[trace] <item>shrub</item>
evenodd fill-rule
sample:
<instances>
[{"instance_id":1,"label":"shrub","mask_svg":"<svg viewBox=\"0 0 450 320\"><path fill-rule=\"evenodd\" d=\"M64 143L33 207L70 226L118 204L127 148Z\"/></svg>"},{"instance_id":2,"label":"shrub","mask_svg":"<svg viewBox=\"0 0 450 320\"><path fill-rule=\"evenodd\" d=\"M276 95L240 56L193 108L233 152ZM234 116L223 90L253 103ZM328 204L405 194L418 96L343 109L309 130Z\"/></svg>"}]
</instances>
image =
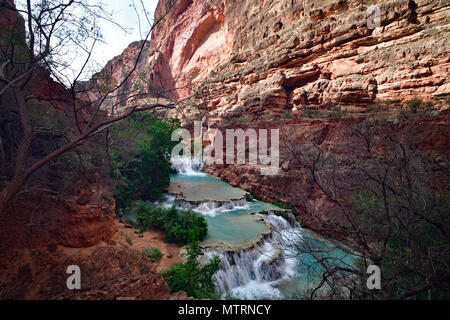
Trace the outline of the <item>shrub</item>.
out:
<instances>
[{"instance_id":1,"label":"shrub","mask_svg":"<svg viewBox=\"0 0 450 320\"><path fill-rule=\"evenodd\" d=\"M334 106L331 111L330 110L329 116L333 118L339 118L343 117L347 115L347 111L338 106Z\"/></svg>"},{"instance_id":2,"label":"shrub","mask_svg":"<svg viewBox=\"0 0 450 320\"><path fill-rule=\"evenodd\" d=\"M155 248L151 247L152 248L148 248L144 249L142 253L154 263L159 263L161 260L163 256L163 254L159 248Z\"/></svg>"},{"instance_id":3,"label":"shrub","mask_svg":"<svg viewBox=\"0 0 450 320\"><path fill-rule=\"evenodd\" d=\"M133 243L132 238L127 235L125 238L126 242L130 245L134 244Z\"/></svg>"},{"instance_id":4,"label":"shrub","mask_svg":"<svg viewBox=\"0 0 450 320\"><path fill-rule=\"evenodd\" d=\"M171 292L185 291L188 295L197 299L213 299L217 298L216 289L212 277L219 269L220 259L216 257L206 264L201 264L198 260L198 258L201 254L201 249L196 241L187 248L187 261L182 264L178 264L174 265L162 273L169 286Z\"/></svg>"},{"instance_id":5,"label":"shrub","mask_svg":"<svg viewBox=\"0 0 450 320\"><path fill-rule=\"evenodd\" d=\"M307 224L306 223L301 217L297 217L297 220L302 228L307 228Z\"/></svg>"},{"instance_id":6,"label":"shrub","mask_svg":"<svg viewBox=\"0 0 450 320\"><path fill-rule=\"evenodd\" d=\"M264 202L269 203L279 208L287 210L293 210L293 207L289 205L288 205L273 201L266 201L261 198L261 197L252 194L251 197L259 201L263 201Z\"/></svg>"},{"instance_id":7,"label":"shrub","mask_svg":"<svg viewBox=\"0 0 450 320\"><path fill-rule=\"evenodd\" d=\"M432 109L433 105L431 102L425 102L420 99L416 98L413 99L406 102L406 109L414 113L427 111L428 110Z\"/></svg>"},{"instance_id":8,"label":"shrub","mask_svg":"<svg viewBox=\"0 0 450 320\"><path fill-rule=\"evenodd\" d=\"M281 116L282 119L291 119L295 118L295 116L291 110L285 110Z\"/></svg>"},{"instance_id":9,"label":"shrub","mask_svg":"<svg viewBox=\"0 0 450 320\"><path fill-rule=\"evenodd\" d=\"M242 116L244 117L237 118L235 119L235 123L243 124L244 123L248 123L252 122L253 118L250 116Z\"/></svg>"},{"instance_id":10,"label":"shrub","mask_svg":"<svg viewBox=\"0 0 450 320\"><path fill-rule=\"evenodd\" d=\"M369 113L378 113L386 111L387 109L386 105L380 104L371 104L366 107L366 112Z\"/></svg>"},{"instance_id":11,"label":"shrub","mask_svg":"<svg viewBox=\"0 0 450 320\"><path fill-rule=\"evenodd\" d=\"M174 207L167 209L154 207L151 203L143 201L138 201L133 208L134 213L137 218L137 226L141 228L141 232L150 229L158 229L166 232L166 241L174 243L186 244L191 242L204 240L208 232L206 219L202 216L189 210L178 210Z\"/></svg>"},{"instance_id":12,"label":"shrub","mask_svg":"<svg viewBox=\"0 0 450 320\"><path fill-rule=\"evenodd\" d=\"M204 217L198 214L191 211L181 211L177 217L177 219L170 220L166 227L166 237L169 242L180 243L188 243L194 241L200 241L204 240L207 234L207 223Z\"/></svg>"}]
</instances>

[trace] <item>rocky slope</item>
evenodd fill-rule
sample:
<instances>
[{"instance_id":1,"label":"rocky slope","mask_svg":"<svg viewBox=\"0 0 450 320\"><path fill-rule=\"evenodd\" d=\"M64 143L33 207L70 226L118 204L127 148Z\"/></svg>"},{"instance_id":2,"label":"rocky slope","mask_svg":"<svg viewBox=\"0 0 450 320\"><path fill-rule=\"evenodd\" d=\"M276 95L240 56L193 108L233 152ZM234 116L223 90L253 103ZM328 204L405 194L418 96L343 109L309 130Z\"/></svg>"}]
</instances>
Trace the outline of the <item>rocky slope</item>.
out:
<instances>
[{"instance_id":1,"label":"rocky slope","mask_svg":"<svg viewBox=\"0 0 450 320\"><path fill-rule=\"evenodd\" d=\"M29 195L18 198L10 213L2 222L0 239L2 243L1 248L37 248L49 245L60 245L68 247L80 248L89 247L111 239L116 235L115 216L115 201L107 190L99 189L92 185L90 189L80 189L77 195L65 198L49 195Z\"/></svg>"},{"instance_id":2,"label":"rocky slope","mask_svg":"<svg viewBox=\"0 0 450 320\"><path fill-rule=\"evenodd\" d=\"M138 251L124 246L102 246L94 247L89 250L81 250L75 252L59 247L50 246L46 248L41 248L13 251L5 255L0 252L0 299L29 300L67 299L74 300L115 300L122 299L145 300L160 300L189 299L184 293L171 294L167 284L160 274L156 272L155 265ZM67 267L71 265L78 265L81 270L81 290L67 290L66 281L69 276L66 272Z\"/></svg>"}]
</instances>

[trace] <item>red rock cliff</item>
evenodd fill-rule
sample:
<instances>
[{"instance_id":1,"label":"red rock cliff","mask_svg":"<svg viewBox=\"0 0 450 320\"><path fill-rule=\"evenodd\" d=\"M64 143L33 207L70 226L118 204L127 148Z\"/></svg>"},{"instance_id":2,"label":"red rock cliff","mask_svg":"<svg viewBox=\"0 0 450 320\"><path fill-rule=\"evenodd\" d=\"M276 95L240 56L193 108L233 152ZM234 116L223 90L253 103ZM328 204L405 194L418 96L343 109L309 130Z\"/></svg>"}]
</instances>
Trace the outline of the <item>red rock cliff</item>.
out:
<instances>
[{"instance_id":1,"label":"red rock cliff","mask_svg":"<svg viewBox=\"0 0 450 320\"><path fill-rule=\"evenodd\" d=\"M255 126L296 128L298 143L315 142L323 146L332 146L336 152L344 153L349 149L343 134L346 124L338 119L310 121L299 110L321 110L336 105L354 112L364 112L367 106L379 101L404 101L417 97L427 100L449 94L450 38L450 1L416 0L361 1L357 0L250 0L246 1L234 0L160 0L155 15L156 20L161 19L153 31L150 44L146 45L139 67L140 71L149 68L147 82L170 89L177 88L173 94L178 98L186 98L203 85L208 111L208 125L226 126L235 123L245 127L256 121ZM249 189L265 199L284 202L296 206L299 189L310 197L311 207L326 217L329 206L311 186L306 177L299 187L291 182L289 167L280 175L261 179L252 166L210 166L207 172ZM432 150L435 144L441 145L449 137L445 124L449 118L424 121L433 138L424 136L425 150ZM132 44L122 56L114 58L107 67L111 70L114 79L119 80L121 70L129 68L132 56L136 57L139 46ZM377 4L380 14L379 26L370 26L373 14L367 10L371 4ZM313 227L315 213L306 209L304 218ZM197 115L189 110L183 110L193 119Z\"/></svg>"},{"instance_id":2,"label":"red rock cliff","mask_svg":"<svg viewBox=\"0 0 450 320\"><path fill-rule=\"evenodd\" d=\"M429 0L362 1L348 0L293 1L289 0L267 1L213 0L180 0L153 31L150 55L163 57L155 69L168 88L176 84L178 97L186 97L197 85L207 79L211 94L209 104L215 120L237 110L249 110L253 113L279 113L286 109L300 108L305 105L319 105L330 103L348 106L364 106L376 100L404 100L416 96L428 97L442 95L450 93L449 78L450 46L449 42L450 2ZM366 10L371 3L377 3L381 13L380 27L371 29L368 24L369 15ZM160 0L155 17L161 17L173 1Z\"/></svg>"},{"instance_id":3,"label":"red rock cliff","mask_svg":"<svg viewBox=\"0 0 450 320\"><path fill-rule=\"evenodd\" d=\"M162 82L168 88L177 87L177 98L189 97L201 84L207 89L208 123L223 126L239 122L241 127L289 127L294 129L298 143L314 142L321 146L330 148L338 153L345 153L350 149L344 133L348 124L338 119L313 121L303 118L297 111L304 109L324 109L333 104L358 113L377 101L404 101L417 97L427 100L450 94L449 68L450 64L450 1L415 0L363 1L349 0L319 1L277 0L246 1L232 0L184 0L178 1L160 0L155 17L164 17L153 32L149 53L157 62L154 66L152 78ZM332 218L332 207L309 182L306 175L301 182L288 166L280 175L262 178L256 169L249 165L241 166L208 166L208 172L252 191L265 199L291 204L303 213L303 218L310 227L333 236L338 236L329 230L321 230L315 223L316 218L328 220ZM448 140L447 118L423 121L418 120L420 129L417 134L425 150L439 150L446 154L442 142ZM375 3L380 11L380 25L374 28L370 25L368 7ZM299 204L299 191L308 199L309 209ZM291 112L291 121L283 116ZM247 123L256 120L259 124Z\"/></svg>"}]
</instances>

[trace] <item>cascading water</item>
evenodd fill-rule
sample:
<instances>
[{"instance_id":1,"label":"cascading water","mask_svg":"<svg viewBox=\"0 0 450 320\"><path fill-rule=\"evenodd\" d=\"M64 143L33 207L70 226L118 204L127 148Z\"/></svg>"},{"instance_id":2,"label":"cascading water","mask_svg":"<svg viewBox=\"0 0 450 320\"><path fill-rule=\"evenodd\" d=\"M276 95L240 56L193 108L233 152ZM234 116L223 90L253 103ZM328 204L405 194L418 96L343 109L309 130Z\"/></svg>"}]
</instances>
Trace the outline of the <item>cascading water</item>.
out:
<instances>
[{"instance_id":1,"label":"cascading water","mask_svg":"<svg viewBox=\"0 0 450 320\"><path fill-rule=\"evenodd\" d=\"M295 259L286 253L290 250L286 246L297 239L301 239L301 229L296 226L292 226L287 220L272 213L266 215L260 215L270 226L272 232L255 246L250 248L234 251L223 251L216 249L207 249L206 256L211 258L217 255L221 258L221 268L214 276L214 280L219 291L222 295L222 298L232 297L244 300L265 299L280 299L285 298L281 292L275 287L279 282L288 280L295 275L295 267L296 263Z\"/></svg>"},{"instance_id":2,"label":"cascading water","mask_svg":"<svg viewBox=\"0 0 450 320\"><path fill-rule=\"evenodd\" d=\"M291 212L260 201L247 201L244 190L234 188L218 179L210 177L202 172L204 164L200 158L182 157L174 157L172 161L172 166L179 174L171 176L171 186L167 196L159 205L166 207L170 207L176 204L179 209L189 209L205 216L208 224L208 237L202 244L204 248L204 256L207 261L216 255L221 258L220 270L213 276L216 286L223 300L229 297L245 300L250 299L289 299L298 286L303 286L306 281L304 275L299 274L299 267L298 252L295 252L295 244L309 238L304 236L305 230L301 228Z\"/></svg>"},{"instance_id":3,"label":"cascading water","mask_svg":"<svg viewBox=\"0 0 450 320\"><path fill-rule=\"evenodd\" d=\"M177 171L178 174L190 174L188 175L205 174L202 173L205 163L204 158L197 156L172 156L171 161L172 168Z\"/></svg>"},{"instance_id":4,"label":"cascading water","mask_svg":"<svg viewBox=\"0 0 450 320\"><path fill-rule=\"evenodd\" d=\"M161 204L163 207L168 208L172 207L176 202L178 208L186 210L191 210L200 214L211 217L215 217L223 213L229 212L235 210L244 210L250 208L249 202L244 199L239 200L219 201L204 201L192 202L180 199L176 200L176 196L168 195Z\"/></svg>"}]
</instances>

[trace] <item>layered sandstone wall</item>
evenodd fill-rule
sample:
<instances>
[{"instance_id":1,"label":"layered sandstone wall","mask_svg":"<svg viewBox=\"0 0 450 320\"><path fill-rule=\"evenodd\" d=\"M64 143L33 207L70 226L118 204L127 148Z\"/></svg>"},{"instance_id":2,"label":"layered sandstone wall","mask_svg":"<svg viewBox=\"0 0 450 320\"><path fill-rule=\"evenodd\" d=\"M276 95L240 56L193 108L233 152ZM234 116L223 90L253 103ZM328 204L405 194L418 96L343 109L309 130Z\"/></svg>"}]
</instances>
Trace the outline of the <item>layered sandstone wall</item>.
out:
<instances>
[{"instance_id":1,"label":"layered sandstone wall","mask_svg":"<svg viewBox=\"0 0 450 320\"><path fill-rule=\"evenodd\" d=\"M233 123L241 126L290 127L295 130L298 143L316 143L342 153L348 152L345 133L349 121L355 123L360 120L315 120L305 119L301 110L322 110L338 106L354 113L364 112L366 107L379 101L405 101L417 97L428 100L450 94L449 74L450 62L450 0L388 0L384 1L350 0L160 0L155 14L156 26L138 66L138 70L146 70L144 82L155 88L162 88L179 100L200 92L196 97L208 110L207 126L225 127ZM314 227L316 217L332 219L332 209L322 195L313 188L305 175L303 180L288 166L278 176L260 177L257 167L231 165L227 166L209 166L208 172L252 191L265 199L294 205L310 226ZM431 151L434 144L441 145L448 137L444 117L425 121L421 130L428 133L433 132L432 139L427 136L422 137L429 145L422 150ZM140 47L133 43L122 55L112 60L108 65L116 82L120 80L121 71L128 70ZM380 27L373 28L368 23L371 16L366 10L372 5L377 5L380 10ZM190 119L200 120L197 113L189 109L167 114L180 117L187 114ZM308 208L299 202L299 191L307 198ZM143 80L134 75L128 87Z\"/></svg>"},{"instance_id":2,"label":"layered sandstone wall","mask_svg":"<svg viewBox=\"0 0 450 320\"><path fill-rule=\"evenodd\" d=\"M167 88L176 84L178 97L185 97L206 80L209 91L209 109L214 115L213 120L245 113L256 115L271 113L279 116L284 110L297 109L312 105L339 104L356 110L377 100L406 100L416 96L426 98L450 93L448 74L450 62L450 2L446 0L404 0L382 1L329 0L305 1L279 0L275 1L199 0L180 0L155 29L152 35L150 54L162 57L156 69ZM369 29L367 8L372 4L378 4L381 14L381 26L374 29ZM159 4L155 17L160 17L173 1L163 0Z\"/></svg>"},{"instance_id":3,"label":"layered sandstone wall","mask_svg":"<svg viewBox=\"0 0 450 320\"><path fill-rule=\"evenodd\" d=\"M448 78L450 53L450 0L390 0L386 1L346 0L251 0L247 1L233 0L160 0L155 15L156 25L153 31L150 43L145 43L137 70L120 90L104 106L116 105L117 110L131 105L123 99L140 87L142 91L164 92L179 99L188 97L202 87L202 99L208 107L211 122L219 122L225 118L248 116L258 119L266 115L280 116L283 112L308 108L321 108L330 104L342 106L351 111L360 111L377 100L405 101L415 97L428 98L450 94L450 87ZM132 68L143 42L131 43L122 55L114 58L89 84L92 88L118 84ZM380 10L380 27L373 27L374 12L368 13L368 8L375 4ZM170 112L171 116L180 116L181 112ZM196 117L190 109L183 111ZM100 80L106 76L108 84Z\"/></svg>"},{"instance_id":4,"label":"layered sandstone wall","mask_svg":"<svg viewBox=\"0 0 450 320\"><path fill-rule=\"evenodd\" d=\"M366 107L380 101L397 101L402 103L416 97L427 100L448 95L450 91L450 0L398 0L376 1L354 0L210 0L184 0L178 1L160 0L155 16L163 18L153 31L149 53L153 57L158 57L153 76L167 88L176 88L176 98L186 98L201 88L201 98L208 108L208 125L223 128L231 124L240 127L253 127L292 128L296 134L291 138L301 144L313 143L338 154L347 154L350 149L346 128L363 120ZM335 237L341 236L333 230L321 228L322 222L333 220L333 207L308 179L308 175L283 164L283 169L280 175L261 177L258 167L248 165L208 166L207 172L251 191L264 199L293 205L310 228ZM444 142L448 140L448 117L410 121L422 143L422 152L438 150L448 158ZM337 106L358 114L359 119L305 119L300 111L328 109ZM376 4L380 10L380 26L372 29L368 7ZM394 125L411 128L408 122Z\"/></svg>"}]
</instances>

